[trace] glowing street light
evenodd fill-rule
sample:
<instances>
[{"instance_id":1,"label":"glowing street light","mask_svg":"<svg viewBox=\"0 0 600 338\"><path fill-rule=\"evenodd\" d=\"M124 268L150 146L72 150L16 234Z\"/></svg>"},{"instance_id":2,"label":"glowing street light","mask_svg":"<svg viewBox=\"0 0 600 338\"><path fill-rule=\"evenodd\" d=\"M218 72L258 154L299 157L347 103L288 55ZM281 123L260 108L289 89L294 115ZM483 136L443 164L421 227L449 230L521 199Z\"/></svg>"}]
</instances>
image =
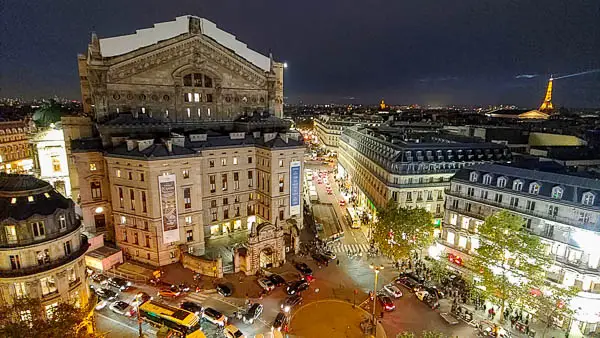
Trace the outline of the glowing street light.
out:
<instances>
[{"instance_id":1,"label":"glowing street light","mask_svg":"<svg viewBox=\"0 0 600 338\"><path fill-rule=\"evenodd\" d=\"M372 311L373 319L373 324L376 331L376 313L375 315L377 293L378 275L380 271L384 269L384 265L379 265L379 266L372 263L371 263L369 267L375 272L374 284L373 297L373 313Z\"/></svg>"},{"instance_id":2,"label":"glowing street light","mask_svg":"<svg viewBox=\"0 0 600 338\"><path fill-rule=\"evenodd\" d=\"M288 66L287 62L284 62L283 65L284 70L286 68L288 68Z\"/></svg>"}]
</instances>

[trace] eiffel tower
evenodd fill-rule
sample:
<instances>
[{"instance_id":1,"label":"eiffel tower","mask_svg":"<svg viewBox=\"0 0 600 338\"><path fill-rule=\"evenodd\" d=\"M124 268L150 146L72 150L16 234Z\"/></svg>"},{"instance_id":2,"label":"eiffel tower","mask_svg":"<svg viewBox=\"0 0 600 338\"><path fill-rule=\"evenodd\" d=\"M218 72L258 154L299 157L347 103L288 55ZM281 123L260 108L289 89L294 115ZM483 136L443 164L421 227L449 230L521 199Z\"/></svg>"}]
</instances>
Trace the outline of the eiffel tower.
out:
<instances>
[{"instance_id":1,"label":"eiffel tower","mask_svg":"<svg viewBox=\"0 0 600 338\"><path fill-rule=\"evenodd\" d=\"M539 111L545 112L549 112L553 111L554 108L551 100L552 98L553 79L554 78L550 77L545 97L539 109Z\"/></svg>"}]
</instances>

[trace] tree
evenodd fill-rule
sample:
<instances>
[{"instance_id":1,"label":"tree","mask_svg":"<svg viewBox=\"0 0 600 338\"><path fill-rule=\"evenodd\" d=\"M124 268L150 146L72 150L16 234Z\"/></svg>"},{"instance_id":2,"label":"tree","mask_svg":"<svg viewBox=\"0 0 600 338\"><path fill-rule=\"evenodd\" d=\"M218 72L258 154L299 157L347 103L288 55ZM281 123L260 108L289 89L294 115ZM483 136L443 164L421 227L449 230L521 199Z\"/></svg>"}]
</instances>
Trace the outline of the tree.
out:
<instances>
[{"instance_id":1,"label":"tree","mask_svg":"<svg viewBox=\"0 0 600 338\"><path fill-rule=\"evenodd\" d=\"M447 260L443 259L431 259L430 262L431 275L433 279L437 282L441 284L444 279L449 275L449 271L447 268L448 263Z\"/></svg>"},{"instance_id":2,"label":"tree","mask_svg":"<svg viewBox=\"0 0 600 338\"><path fill-rule=\"evenodd\" d=\"M523 302L531 292L533 287L542 285L544 280L544 268L549 264L549 259L545 252L545 248L538 237L528 232L523 226L524 220L520 217L504 210L488 217L483 224L479 226L480 245L474 258L473 263L476 270L480 272L482 278L481 283L485 289L482 293L489 298L494 299L501 304L500 321L504 321L504 310L508 300L512 302Z\"/></svg>"},{"instance_id":3,"label":"tree","mask_svg":"<svg viewBox=\"0 0 600 338\"><path fill-rule=\"evenodd\" d=\"M52 99L48 101L45 101L34 113L32 118L35 123L37 127L49 127L52 123L56 123L61 121L61 117L63 113L63 107L54 100Z\"/></svg>"},{"instance_id":4,"label":"tree","mask_svg":"<svg viewBox=\"0 0 600 338\"><path fill-rule=\"evenodd\" d=\"M544 330L542 336L544 338L548 328L557 327L557 323L563 321L568 321L573 314L574 311L568 306L572 298L575 297L578 291L575 287L565 288L547 282L541 290L535 289L529 295L527 299L527 304L536 311L536 317L545 323Z\"/></svg>"},{"instance_id":5,"label":"tree","mask_svg":"<svg viewBox=\"0 0 600 338\"><path fill-rule=\"evenodd\" d=\"M420 337L423 338L444 338L447 337L443 334L439 332L431 331L423 331ZM417 337L414 333L406 331L397 334L396 338L415 338Z\"/></svg>"},{"instance_id":6,"label":"tree","mask_svg":"<svg viewBox=\"0 0 600 338\"><path fill-rule=\"evenodd\" d=\"M89 335L83 326L88 318L93 302L90 302L90 308L82 309L68 303L59 303L51 313L50 319L44 312L40 301L37 299L23 298L25 299L16 299L13 304L4 303L0 304L0 337L22 338L62 337L65 338L84 338L99 337L99 335Z\"/></svg>"},{"instance_id":7,"label":"tree","mask_svg":"<svg viewBox=\"0 0 600 338\"><path fill-rule=\"evenodd\" d=\"M420 208L411 209L405 208L398 208L397 204L391 199L385 207L378 210L378 222L374 225L373 236L373 240L383 254L391 258L395 261L400 259L411 258L411 252L423 249L427 247L433 243L433 230L432 215L424 209Z\"/></svg>"}]
</instances>

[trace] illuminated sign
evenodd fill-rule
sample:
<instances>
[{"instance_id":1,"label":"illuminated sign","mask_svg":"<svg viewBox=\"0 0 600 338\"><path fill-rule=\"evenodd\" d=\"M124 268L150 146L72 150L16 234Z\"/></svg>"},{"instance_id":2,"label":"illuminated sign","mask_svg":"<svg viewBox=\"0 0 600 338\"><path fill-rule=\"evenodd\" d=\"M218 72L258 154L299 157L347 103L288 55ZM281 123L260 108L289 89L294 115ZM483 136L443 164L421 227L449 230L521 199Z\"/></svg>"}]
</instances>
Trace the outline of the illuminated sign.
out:
<instances>
[{"instance_id":1,"label":"illuminated sign","mask_svg":"<svg viewBox=\"0 0 600 338\"><path fill-rule=\"evenodd\" d=\"M290 215L296 215L300 214L301 188L301 161L292 161L290 164Z\"/></svg>"},{"instance_id":2,"label":"illuminated sign","mask_svg":"<svg viewBox=\"0 0 600 338\"><path fill-rule=\"evenodd\" d=\"M161 208L163 235L163 243L166 244L178 241L180 240L178 221L177 203L176 182L176 175L172 174L173 175L164 175L158 177Z\"/></svg>"}]
</instances>

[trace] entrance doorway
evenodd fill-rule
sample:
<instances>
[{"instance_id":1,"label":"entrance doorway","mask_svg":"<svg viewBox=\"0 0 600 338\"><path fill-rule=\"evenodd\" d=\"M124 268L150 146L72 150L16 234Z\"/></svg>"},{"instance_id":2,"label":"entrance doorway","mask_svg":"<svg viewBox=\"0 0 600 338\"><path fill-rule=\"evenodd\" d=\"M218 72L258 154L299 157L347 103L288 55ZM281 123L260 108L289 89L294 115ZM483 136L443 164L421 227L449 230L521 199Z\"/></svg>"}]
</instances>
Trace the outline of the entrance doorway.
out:
<instances>
[{"instance_id":1,"label":"entrance doorway","mask_svg":"<svg viewBox=\"0 0 600 338\"><path fill-rule=\"evenodd\" d=\"M260 267L263 268L269 268L273 267L273 250L270 248L265 248L260 252L259 263Z\"/></svg>"},{"instance_id":2,"label":"entrance doorway","mask_svg":"<svg viewBox=\"0 0 600 338\"><path fill-rule=\"evenodd\" d=\"M98 214L94 215L94 221L96 230L104 230L106 227L106 219L104 214Z\"/></svg>"}]
</instances>

